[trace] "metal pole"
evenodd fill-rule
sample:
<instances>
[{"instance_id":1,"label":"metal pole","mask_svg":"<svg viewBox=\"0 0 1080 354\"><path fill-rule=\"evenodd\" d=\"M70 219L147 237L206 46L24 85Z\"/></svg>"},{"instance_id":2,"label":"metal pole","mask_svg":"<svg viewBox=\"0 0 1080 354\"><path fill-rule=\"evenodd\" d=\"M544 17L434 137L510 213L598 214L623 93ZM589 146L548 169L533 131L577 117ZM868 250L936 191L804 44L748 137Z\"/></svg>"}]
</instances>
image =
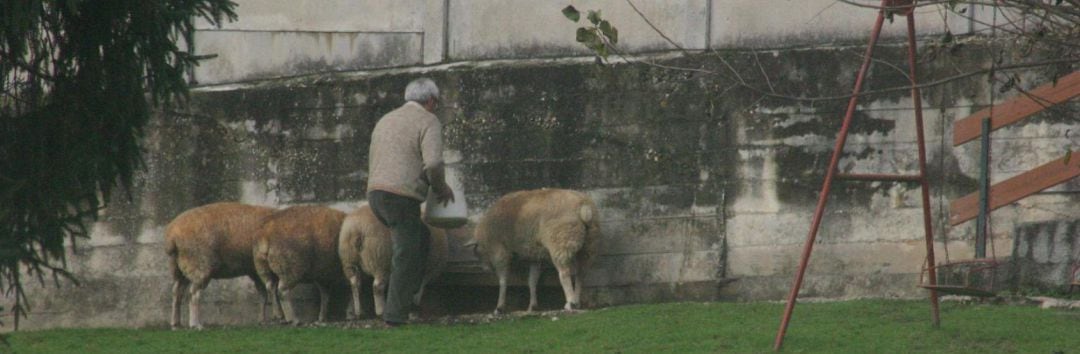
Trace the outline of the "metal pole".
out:
<instances>
[{"instance_id":1,"label":"metal pole","mask_svg":"<svg viewBox=\"0 0 1080 354\"><path fill-rule=\"evenodd\" d=\"M706 6L705 27L706 25L705 34L705 42L704 49L707 51L712 49L711 45L712 37L712 29L713 17L712 13L713 7L713 0L705 0Z\"/></svg>"},{"instance_id":2,"label":"metal pole","mask_svg":"<svg viewBox=\"0 0 1080 354\"><path fill-rule=\"evenodd\" d=\"M913 101L915 112L920 172L921 180L921 195L923 210L923 214L925 241L927 249L928 277L931 286L937 285L933 232L930 205L930 190L927 178L926 155L926 148L924 132L924 125L922 111L921 95L917 83L917 57L916 53L917 47L915 33L914 10L907 14L908 38L908 58ZM930 295L932 318L932 325L935 329L940 326L940 319L938 298L936 290L930 289Z\"/></svg>"},{"instance_id":3,"label":"metal pole","mask_svg":"<svg viewBox=\"0 0 1080 354\"><path fill-rule=\"evenodd\" d=\"M976 222L975 253L975 258L978 259L986 258L986 243L988 235L989 196L989 173L990 155L989 157L990 141L991 117L982 119L981 140L979 187L979 213Z\"/></svg>"},{"instance_id":4,"label":"metal pole","mask_svg":"<svg viewBox=\"0 0 1080 354\"><path fill-rule=\"evenodd\" d=\"M798 292L801 286L812 249L822 218L842 150L845 144L850 125L858 100L858 95L861 91L863 82L869 69L873 52L881 31L885 15L885 4L887 0L883 0L877 17L863 62L857 76L852 96L849 102L843 122L834 147L834 151L830 161L813 219L812 224L805 242L798 270L788 297L783 317L774 342L774 350L779 351L782 346L784 337L794 308Z\"/></svg>"}]
</instances>

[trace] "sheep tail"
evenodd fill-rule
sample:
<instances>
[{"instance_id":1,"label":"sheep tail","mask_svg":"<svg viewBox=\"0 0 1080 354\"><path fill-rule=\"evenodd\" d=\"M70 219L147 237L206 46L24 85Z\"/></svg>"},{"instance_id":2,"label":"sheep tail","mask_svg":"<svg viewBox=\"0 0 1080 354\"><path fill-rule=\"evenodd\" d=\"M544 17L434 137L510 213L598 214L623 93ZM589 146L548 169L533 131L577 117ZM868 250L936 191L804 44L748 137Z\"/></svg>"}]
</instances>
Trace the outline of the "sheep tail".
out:
<instances>
[{"instance_id":1,"label":"sheep tail","mask_svg":"<svg viewBox=\"0 0 1080 354\"><path fill-rule=\"evenodd\" d=\"M174 241L170 238L166 238L165 245L165 253L169 256L175 258L178 254L178 249Z\"/></svg>"},{"instance_id":2,"label":"sheep tail","mask_svg":"<svg viewBox=\"0 0 1080 354\"><path fill-rule=\"evenodd\" d=\"M598 219L598 211L596 205L589 199L583 199L580 204L578 212L579 219L580 219L587 229L594 229L599 227L597 217Z\"/></svg>"},{"instance_id":3,"label":"sheep tail","mask_svg":"<svg viewBox=\"0 0 1080 354\"><path fill-rule=\"evenodd\" d=\"M595 213L594 206L590 203L582 203L579 209L579 218L587 227L592 224Z\"/></svg>"},{"instance_id":4,"label":"sheep tail","mask_svg":"<svg viewBox=\"0 0 1080 354\"><path fill-rule=\"evenodd\" d=\"M597 242L600 237L600 227L598 217L598 211L596 206L590 199L584 199L579 208L579 217L585 228L585 232L584 243L582 248L578 255L578 268L583 268L589 263L591 258L597 251Z\"/></svg>"},{"instance_id":5,"label":"sheep tail","mask_svg":"<svg viewBox=\"0 0 1080 354\"><path fill-rule=\"evenodd\" d=\"M269 243L261 240L257 240L255 246L253 250L253 257L256 262L264 261L268 259L269 249Z\"/></svg>"},{"instance_id":6,"label":"sheep tail","mask_svg":"<svg viewBox=\"0 0 1080 354\"><path fill-rule=\"evenodd\" d=\"M169 264L170 272L174 279L181 282L185 277L179 267L179 256L178 247L173 237L165 237L165 252L169 258Z\"/></svg>"},{"instance_id":7,"label":"sheep tail","mask_svg":"<svg viewBox=\"0 0 1080 354\"><path fill-rule=\"evenodd\" d=\"M363 249L363 243L364 233L363 226L358 216L349 215L345 219L340 230L338 240L338 248L345 250L351 249L357 252L361 252ZM356 237L349 237L355 234L359 235Z\"/></svg>"}]
</instances>

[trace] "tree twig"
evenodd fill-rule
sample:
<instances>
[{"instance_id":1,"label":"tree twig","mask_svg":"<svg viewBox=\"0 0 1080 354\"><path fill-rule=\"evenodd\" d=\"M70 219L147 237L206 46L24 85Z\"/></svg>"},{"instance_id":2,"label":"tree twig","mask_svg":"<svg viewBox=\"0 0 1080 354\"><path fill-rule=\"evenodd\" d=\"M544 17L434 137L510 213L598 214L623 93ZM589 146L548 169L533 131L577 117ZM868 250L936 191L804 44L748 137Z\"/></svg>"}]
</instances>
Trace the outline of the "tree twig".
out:
<instances>
[{"instance_id":1,"label":"tree twig","mask_svg":"<svg viewBox=\"0 0 1080 354\"><path fill-rule=\"evenodd\" d=\"M811 102L849 99L853 97L912 90L916 88L921 89L938 86L954 81L998 70L1005 71L1057 64L1070 64L1080 62L1080 58L1069 58L999 66L967 72L937 80L921 83L917 85L908 85L868 91L845 95L814 97L798 97L776 93L767 75L765 77L769 90L765 90L752 85L745 81L736 69L716 51L712 51L720 61L732 74L737 84L765 97L782 99L801 102ZM947 0L927 0L910 5L892 6L885 7L859 3L849 0L835 0L838 2L860 7L878 9L893 10L906 9L912 6L919 7L932 6L951 3ZM625 0L631 7L652 29L669 43L685 55L692 55L689 51L670 38L657 27L635 6L631 0ZM646 61L638 61L638 63L671 70L689 71L724 76L718 72L710 70L678 67ZM963 3L989 6L997 9L998 6L1007 6L1011 8L1025 5L1032 6L1030 3L1010 4L1006 2L970 0ZM635 62L624 55L612 45L612 49L623 59L630 64ZM906 72L889 63L874 59L875 62L883 63L901 71L911 81ZM1080 2L1080 0L1065 0L1071 3ZM764 71L758 60L758 65L764 75ZM1000 28L995 24L989 24L994 28ZM753 58L757 61L756 51ZM1023 32L1014 32L1021 35Z\"/></svg>"},{"instance_id":2,"label":"tree twig","mask_svg":"<svg viewBox=\"0 0 1080 354\"><path fill-rule=\"evenodd\" d=\"M765 80L767 85L769 86L770 92L775 93L776 91L768 75L765 71L758 57L757 51L753 51L752 53L756 64Z\"/></svg>"},{"instance_id":3,"label":"tree twig","mask_svg":"<svg viewBox=\"0 0 1080 354\"><path fill-rule=\"evenodd\" d=\"M657 33L664 39L673 46L681 51L685 54L689 54L687 50L678 44L670 38L662 31L657 28L634 4L631 0L625 0L637 14Z\"/></svg>"}]
</instances>

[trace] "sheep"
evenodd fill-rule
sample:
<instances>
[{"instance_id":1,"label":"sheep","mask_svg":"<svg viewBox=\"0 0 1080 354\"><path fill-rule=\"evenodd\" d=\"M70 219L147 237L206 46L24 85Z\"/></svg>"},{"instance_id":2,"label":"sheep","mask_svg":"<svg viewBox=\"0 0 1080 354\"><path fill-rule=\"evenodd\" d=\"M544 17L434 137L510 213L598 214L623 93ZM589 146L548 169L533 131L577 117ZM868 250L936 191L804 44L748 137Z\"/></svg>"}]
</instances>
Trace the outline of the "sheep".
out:
<instances>
[{"instance_id":1,"label":"sheep","mask_svg":"<svg viewBox=\"0 0 1080 354\"><path fill-rule=\"evenodd\" d=\"M562 189L541 189L510 193L497 200L475 226L473 240L467 243L486 267L493 268L498 278L499 294L495 314L505 311L505 298L507 279L512 257L531 263L528 281L530 292L529 313L537 306L536 287L539 279L541 262L550 260L557 270L566 301L564 310L578 309L584 271L590 259L596 252L596 245L600 235L597 207L593 201L583 193Z\"/></svg>"},{"instance_id":2,"label":"sheep","mask_svg":"<svg viewBox=\"0 0 1080 354\"><path fill-rule=\"evenodd\" d=\"M342 264L342 269L352 288L354 316L360 319L362 315L361 298L361 279L364 273L374 277L372 287L376 316L382 316L387 287L391 270L393 252L392 247L391 231L376 218L370 206L365 205L348 214L342 226L339 239L339 254ZM431 241L421 286L414 298L416 304L420 303L426 284L439 275L445 267L448 250L447 236L444 230L428 226L431 233Z\"/></svg>"},{"instance_id":3,"label":"sheep","mask_svg":"<svg viewBox=\"0 0 1080 354\"><path fill-rule=\"evenodd\" d=\"M252 279L265 307L267 300L267 294L263 283L257 275L253 263L252 249L255 231L265 217L274 212L273 208L226 202L205 205L185 211L168 224L165 230L165 251L168 256L173 280L173 299L170 326L175 329L180 327L180 309L186 287L190 294L189 307L189 327L201 329L200 312L200 295L211 279L221 279L246 276Z\"/></svg>"},{"instance_id":4,"label":"sheep","mask_svg":"<svg viewBox=\"0 0 1080 354\"><path fill-rule=\"evenodd\" d=\"M300 283L315 283L320 293L320 307L318 322L326 322L330 287L344 282L337 250L337 239L342 223L346 216L344 212L321 206L305 205L290 207L276 212L267 217L258 230L254 250L254 263L257 274L269 287L271 300L276 304L280 304L285 321L299 325L290 291ZM263 320L267 318L266 303L261 311Z\"/></svg>"}]
</instances>

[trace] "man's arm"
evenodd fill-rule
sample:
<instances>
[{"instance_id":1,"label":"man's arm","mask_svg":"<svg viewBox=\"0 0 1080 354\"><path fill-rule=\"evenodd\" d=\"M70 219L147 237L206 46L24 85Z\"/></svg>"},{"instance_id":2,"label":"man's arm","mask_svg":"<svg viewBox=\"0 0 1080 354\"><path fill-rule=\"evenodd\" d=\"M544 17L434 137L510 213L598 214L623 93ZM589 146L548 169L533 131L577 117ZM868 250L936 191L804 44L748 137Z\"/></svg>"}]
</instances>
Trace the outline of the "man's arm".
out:
<instances>
[{"instance_id":1,"label":"man's arm","mask_svg":"<svg viewBox=\"0 0 1080 354\"><path fill-rule=\"evenodd\" d=\"M437 200L442 204L445 205L449 202L454 202L454 197L452 189L445 181L445 169L443 164L440 163L430 168L425 169L425 173L432 188L436 195Z\"/></svg>"}]
</instances>

